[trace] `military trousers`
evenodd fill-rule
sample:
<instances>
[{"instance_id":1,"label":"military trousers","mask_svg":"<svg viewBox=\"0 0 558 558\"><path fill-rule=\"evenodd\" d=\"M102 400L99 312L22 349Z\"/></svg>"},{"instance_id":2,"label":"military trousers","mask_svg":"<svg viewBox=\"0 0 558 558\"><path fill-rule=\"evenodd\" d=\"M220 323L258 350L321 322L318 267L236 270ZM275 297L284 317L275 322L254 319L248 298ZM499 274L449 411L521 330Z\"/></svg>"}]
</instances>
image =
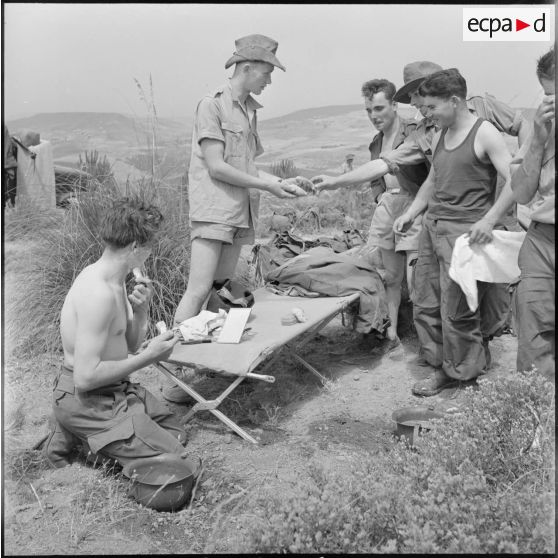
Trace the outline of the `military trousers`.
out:
<instances>
[{"instance_id":1,"label":"military trousers","mask_svg":"<svg viewBox=\"0 0 558 558\"><path fill-rule=\"evenodd\" d=\"M450 377L461 380L475 379L487 366L483 343L500 334L506 325L511 306L511 297L507 284L477 282L479 306L474 313L469 309L465 295L459 286L448 276L452 253L456 238L469 231L471 224L450 220L433 219L427 215L423 222L423 227L419 240L418 255L414 277L415 291L413 313L416 330L424 357L431 366L442 369Z\"/></svg>"},{"instance_id":2,"label":"military trousers","mask_svg":"<svg viewBox=\"0 0 558 558\"><path fill-rule=\"evenodd\" d=\"M520 280L514 294L514 310L518 340L517 370L521 371L528 370L533 367L553 381L555 377L555 225L532 221L519 253Z\"/></svg>"},{"instance_id":3,"label":"military trousers","mask_svg":"<svg viewBox=\"0 0 558 558\"><path fill-rule=\"evenodd\" d=\"M138 384L127 381L122 381L115 384L86 392L77 390L74 384L72 371L63 366L55 380L53 392L53 410L55 418L62 427L87 444L93 453L115 459L123 466L133 459L156 456L165 453L182 453L187 440L186 432L166 404L158 400L147 390Z\"/></svg>"}]
</instances>

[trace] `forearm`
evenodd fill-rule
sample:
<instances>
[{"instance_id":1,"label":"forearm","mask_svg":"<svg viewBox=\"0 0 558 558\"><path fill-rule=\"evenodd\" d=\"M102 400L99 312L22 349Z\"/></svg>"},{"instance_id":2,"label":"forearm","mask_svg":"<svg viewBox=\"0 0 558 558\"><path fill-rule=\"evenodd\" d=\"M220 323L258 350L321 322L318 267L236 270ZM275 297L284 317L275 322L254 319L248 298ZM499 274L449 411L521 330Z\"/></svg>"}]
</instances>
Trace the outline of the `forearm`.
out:
<instances>
[{"instance_id":1,"label":"forearm","mask_svg":"<svg viewBox=\"0 0 558 558\"><path fill-rule=\"evenodd\" d=\"M209 171L212 178L219 180L238 187L247 188L252 188L267 191L270 182L279 182L279 178L259 170L259 176L253 176L248 174L233 167L224 161L220 161L212 166Z\"/></svg>"},{"instance_id":2,"label":"forearm","mask_svg":"<svg viewBox=\"0 0 558 558\"><path fill-rule=\"evenodd\" d=\"M133 353L137 351L144 340L146 336L148 323L148 315L147 311L135 309L133 319L129 324L126 333L126 339L129 351Z\"/></svg>"},{"instance_id":3,"label":"forearm","mask_svg":"<svg viewBox=\"0 0 558 558\"><path fill-rule=\"evenodd\" d=\"M272 174L266 172L262 170L258 170L258 172L259 178L267 182L278 182L282 180L278 177Z\"/></svg>"},{"instance_id":4,"label":"forearm","mask_svg":"<svg viewBox=\"0 0 558 558\"><path fill-rule=\"evenodd\" d=\"M531 142L522 162L517 169L513 172L511 180L511 189L514 198L517 203L526 204L530 202L534 197L538 187L541 167L543 157L544 149L532 136Z\"/></svg>"},{"instance_id":5,"label":"forearm","mask_svg":"<svg viewBox=\"0 0 558 558\"><path fill-rule=\"evenodd\" d=\"M127 378L129 374L153 363L156 360L146 351L144 351L121 360L98 361L95 366L80 365L79 361L74 364L74 381L77 389L83 391L88 391L100 388L114 383Z\"/></svg>"},{"instance_id":6,"label":"forearm","mask_svg":"<svg viewBox=\"0 0 558 558\"><path fill-rule=\"evenodd\" d=\"M430 198L431 198L434 186L434 182L428 179L424 183L419 190L413 202L406 211L412 219L415 219L418 215L422 213L427 209Z\"/></svg>"},{"instance_id":7,"label":"forearm","mask_svg":"<svg viewBox=\"0 0 558 558\"><path fill-rule=\"evenodd\" d=\"M485 216L484 219L495 225L506 213L515 201L513 193L510 186L510 180L508 175L505 184L498 198L495 203Z\"/></svg>"},{"instance_id":8,"label":"forearm","mask_svg":"<svg viewBox=\"0 0 558 558\"><path fill-rule=\"evenodd\" d=\"M518 145L521 149L521 147L529 138L532 132L532 124L523 118L522 117L518 133Z\"/></svg>"},{"instance_id":9,"label":"forearm","mask_svg":"<svg viewBox=\"0 0 558 558\"><path fill-rule=\"evenodd\" d=\"M387 163L381 159L375 159L349 172L334 178L336 188L337 187L344 187L359 186L363 183L383 177L389 170Z\"/></svg>"}]
</instances>

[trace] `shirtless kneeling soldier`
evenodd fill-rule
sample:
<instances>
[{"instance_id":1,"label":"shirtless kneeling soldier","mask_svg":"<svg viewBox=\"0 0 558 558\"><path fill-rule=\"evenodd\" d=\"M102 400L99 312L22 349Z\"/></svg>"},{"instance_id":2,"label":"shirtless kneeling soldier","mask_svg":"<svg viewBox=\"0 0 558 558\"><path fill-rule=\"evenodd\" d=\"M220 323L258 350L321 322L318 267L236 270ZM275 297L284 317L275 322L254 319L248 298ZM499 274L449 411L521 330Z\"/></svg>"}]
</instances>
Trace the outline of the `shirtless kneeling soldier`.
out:
<instances>
[{"instance_id":1,"label":"shirtless kneeling soldier","mask_svg":"<svg viewBox=\"0 0 558 558\"><path fill-rule=\"evenodd\" d=\"M185 456L186 433L167 406L138 384L129 381L129 374L169 356L177 340L170 331L155 337L139 354L127 355L138 350L145 338L147 327L148 307L152 292L148 279L138 281L130 295L126 294L125 279L134 267L141 267L149 256L163 218L159 210L135 198L123 198L115 202L105 215L99 233L105 244L104 252L98 260L81 271L68 292L61 313L60 328L64 353L64 363L56 379L53 392L54 427L45 443L45 454L52 467L63 467L70 464L70 455L80 441L94 454L115 459L123 466L131 460L156 456L165 453L173 453Z\"/></svg>"}]
</instances>

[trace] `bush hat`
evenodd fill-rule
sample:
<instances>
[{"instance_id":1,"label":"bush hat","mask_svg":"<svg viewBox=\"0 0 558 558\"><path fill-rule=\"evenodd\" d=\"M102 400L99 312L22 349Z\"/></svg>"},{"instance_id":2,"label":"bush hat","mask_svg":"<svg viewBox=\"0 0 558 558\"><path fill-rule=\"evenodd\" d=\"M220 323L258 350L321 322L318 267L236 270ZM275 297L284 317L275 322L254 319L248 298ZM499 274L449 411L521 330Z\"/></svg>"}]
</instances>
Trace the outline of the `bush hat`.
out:
<instances>
[{"instance_id":1,"label":"bush hat","mask_svg":"<svg viewBox=\"0 0 558 558\"><path fill-rule=\"evenodd\" d=\"M232 57L225 63L225 70L237 62L251 60L267 62L285 71L285 67L278 60L275 55L278 46L278 42L266 36L257 34L254 34L240 38L235 41L235 51Z\"/></svg>"},{"instance_id":2,"label":"bush hat","mask_svg":"<svg viewBox=\"0 0 558 558\"><path fill-rule=\"evenodd\" d=\"M427 61L418 61L405 65L403 72L403 77L404 85L395 94L393 100L399 102L409 104L411 100L410 97L410 93L414 92L428 76L443 69L440 65Z\"/></svg>"}]
</instances>

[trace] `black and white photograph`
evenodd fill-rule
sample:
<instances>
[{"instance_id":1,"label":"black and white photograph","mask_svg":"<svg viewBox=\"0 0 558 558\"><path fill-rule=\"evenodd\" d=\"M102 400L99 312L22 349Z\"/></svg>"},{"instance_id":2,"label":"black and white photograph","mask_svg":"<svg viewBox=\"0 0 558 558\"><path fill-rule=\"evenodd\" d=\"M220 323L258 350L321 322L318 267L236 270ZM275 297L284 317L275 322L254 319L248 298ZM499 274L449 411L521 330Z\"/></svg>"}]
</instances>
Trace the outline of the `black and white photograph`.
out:
<instances>
[{"instance_id":1,"label":"black and white photograph","mask_svg":"<svg viewBox=\"0 0 558 558\"><path fill-rule=\"evenodd\" d=\"M2 398L2 556L279 554L512 554L555 555L555 4L425 4L33 3L3 2L2 7Z\"/></svg>"}]
</instances>

